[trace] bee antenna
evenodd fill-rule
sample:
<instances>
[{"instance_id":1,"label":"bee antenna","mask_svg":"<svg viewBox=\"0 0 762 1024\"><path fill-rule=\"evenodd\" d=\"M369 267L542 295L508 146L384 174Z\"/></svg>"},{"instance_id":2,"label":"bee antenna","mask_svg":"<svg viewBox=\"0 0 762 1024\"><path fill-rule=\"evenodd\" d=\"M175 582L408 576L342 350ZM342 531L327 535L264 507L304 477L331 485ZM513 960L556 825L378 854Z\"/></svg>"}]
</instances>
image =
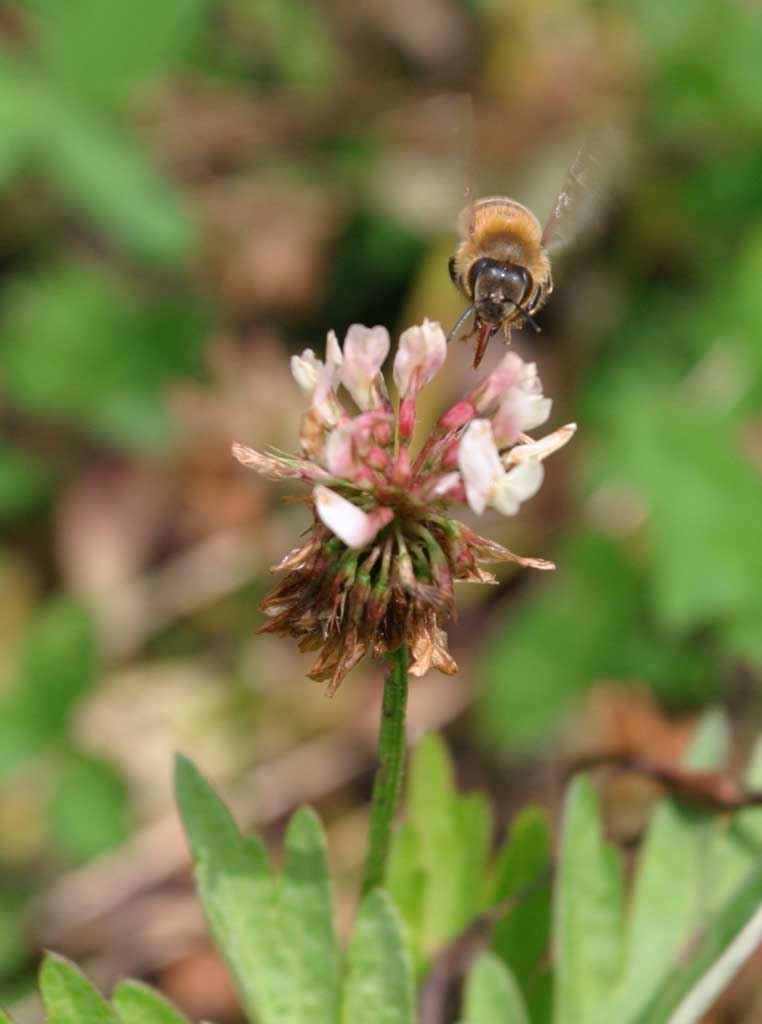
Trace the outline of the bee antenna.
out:
<instances>
[{"instance_id":1,"label":"bee antenna","mask_svg":"<svg viewBox=\"0 0 762 1024\"><path fill-rule=\"evenodd\" d=\"M457 334L462 326L471 314L475 312L476 307L473 303L460 317L447 336L447 343L450 343Z\"/></svg>"},{"instance_id":2,"label":"bee antenna","mask_svg":"<svg viewBox=\"0 0 762 1024\"><path fill-rule=\"evenodd\" d=\"M517 302L514 302L515 306L523 315L526 321L536 333L541 333L541 328L537 322L526 309Z\"/></svg>"}]
</instances>

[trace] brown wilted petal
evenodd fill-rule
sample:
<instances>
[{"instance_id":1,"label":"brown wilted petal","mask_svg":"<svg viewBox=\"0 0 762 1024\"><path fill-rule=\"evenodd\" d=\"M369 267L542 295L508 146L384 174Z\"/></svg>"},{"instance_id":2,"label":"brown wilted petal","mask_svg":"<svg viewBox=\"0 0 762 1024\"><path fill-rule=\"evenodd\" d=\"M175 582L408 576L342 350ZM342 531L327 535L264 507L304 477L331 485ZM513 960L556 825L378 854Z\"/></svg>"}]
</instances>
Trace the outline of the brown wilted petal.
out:
<instances>
[{"instance_id":1,"label":"brown wilted petal","mask_svg":"<svg viewBox=\"0 0 762 1024\"><path fill-rule=\"evenodd\" d=\"M318 550L323 540L322 537L316 534L305 544L299 548L295 548L285 555L281 561L270 568L270 572L274 574L289 569L302 568L306 563L311 555Z\"/></svg>"},{"instance_id":2,"label":"brown wilted petal","mask_svg":"<svg viewBox=\"0 0 762 1024\"><path fill-rule=\"evenodd\" d=\"M536 441L527 435L521 435L523 443L516 445L502 456L503 463L506 467L530 460L536 460L541 461L557 451L569 442L576 432L577 423L571 423Z\"/></svg>"},{"instance_id":3,"label":"brown wilted petal","mask_svg":"<svg viewBox=\"0 0 762 1024\"><path fill-rule=\"evenodd\" d=\"M434 639L432 625L422 616L416 625L416 630L410 641L409 651L411 659L409 669L409 674L416 677L420 677L426 674L431 668L434 650Z\"/></svg>"},{"instance_id":4,"label":"brown wilted petal","mask_svg":"<svg viewBox=\"0 0 762 1024\"><path fill-rule=\"evenodd\" d=\"M496 563L503 562L512 562L527 567L543 570L555 570L555 564L545 559L534 558L518 555L494 541L480 536L464 526L469 544L479 560Z\"/></svg>"},{"instance_id":5,"label":"brown wilted petal","mask_svg":"<svg viewBox=\"0 0 762 1024\"><path fill-rule=\"evenodd\" d=\"M433 663L435 668L447 675L455 675L458 671L458 666L449 651L447 633L442 629L436 626L433 651Z\"/></svg>"},{"instance_id":6,"label":"brown wilted petal","mask_svg":"<svg viewBox=\"0 0 762 1024\"><path fill-rule=\"evenodd\" d=\"M275 481L288 478L298 477L299 473L279 459L243 445L235 443L232 447L232 454L241 464L253 469L262 476Z\"/></svg>"}]
</instances>

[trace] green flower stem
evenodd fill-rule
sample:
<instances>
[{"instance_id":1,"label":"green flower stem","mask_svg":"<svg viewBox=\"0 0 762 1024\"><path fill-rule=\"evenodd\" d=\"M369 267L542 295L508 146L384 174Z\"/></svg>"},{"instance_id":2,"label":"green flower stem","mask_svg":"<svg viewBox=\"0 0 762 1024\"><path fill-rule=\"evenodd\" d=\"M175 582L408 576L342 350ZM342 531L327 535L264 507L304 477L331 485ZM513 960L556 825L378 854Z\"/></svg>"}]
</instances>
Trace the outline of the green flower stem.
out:
<instances>
[{"instance_id":1,"label":"green flower stem","mask_svg":"<svg viewBox=\"0 0 762 1024\"><path fill-rule=\"evenodd\" d=\"M388 655L389 670L385 679L379 735L379 766L375 776L371 804L369 846L362 887L363 895L383 883L390 843L392 825L399 798L403 773L406 742L405 722L408 688L408 651L404 645Z\"/></svg>"}]
</instances>

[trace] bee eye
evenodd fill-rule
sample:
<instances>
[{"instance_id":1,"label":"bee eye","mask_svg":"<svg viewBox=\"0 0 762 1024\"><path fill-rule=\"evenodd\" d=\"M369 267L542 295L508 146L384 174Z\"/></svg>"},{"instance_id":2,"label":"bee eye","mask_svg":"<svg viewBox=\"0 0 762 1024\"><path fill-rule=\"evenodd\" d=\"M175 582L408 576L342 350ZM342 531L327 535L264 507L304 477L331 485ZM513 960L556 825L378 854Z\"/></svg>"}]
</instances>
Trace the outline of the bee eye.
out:
<instances>
[{"instance_id":1,"label":"bee eye","mask_svg":"<svg viewBox=\"0 0 762 1024\"><path fill-rule=\"evenodd\" d=\"M525 268L494 264L482 267L475 277L474 288L474 297L476 302L488 302L494 304L507 304L516 305L520 304L531 286L531 279Z\"/></svg>"}]
</instances>

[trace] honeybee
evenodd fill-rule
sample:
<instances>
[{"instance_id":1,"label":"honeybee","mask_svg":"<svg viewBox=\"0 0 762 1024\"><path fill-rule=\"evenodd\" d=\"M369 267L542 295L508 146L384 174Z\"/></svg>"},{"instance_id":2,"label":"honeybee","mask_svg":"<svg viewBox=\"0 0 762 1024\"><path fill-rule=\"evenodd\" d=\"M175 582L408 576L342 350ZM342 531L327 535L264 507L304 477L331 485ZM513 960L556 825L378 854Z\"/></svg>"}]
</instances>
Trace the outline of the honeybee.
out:
<instances>
[{"instance_id":1,"label":"honeybee","mask_svg":"<svg viewBox=\"0 0 762 1024\"><path fill-rule=\"evenodd\" d=\"M495 196L481 199L465 208L459 217L460 241L449 261L449 275L470 304L451 331L447 341L455 338L473 315L473 323L465 338L476 335L473 368L479 366L491 338L501 329L508 345L512 328L527 324L536 331L541 330L533 315L545 304L553 289L553 284L549 253L574 234L589 217L599 163L587 147L576 157L544 230L534 214L525 206L510 197Z\"/></svg>"}]
</instances>

